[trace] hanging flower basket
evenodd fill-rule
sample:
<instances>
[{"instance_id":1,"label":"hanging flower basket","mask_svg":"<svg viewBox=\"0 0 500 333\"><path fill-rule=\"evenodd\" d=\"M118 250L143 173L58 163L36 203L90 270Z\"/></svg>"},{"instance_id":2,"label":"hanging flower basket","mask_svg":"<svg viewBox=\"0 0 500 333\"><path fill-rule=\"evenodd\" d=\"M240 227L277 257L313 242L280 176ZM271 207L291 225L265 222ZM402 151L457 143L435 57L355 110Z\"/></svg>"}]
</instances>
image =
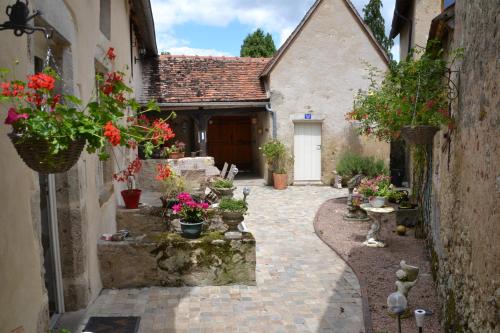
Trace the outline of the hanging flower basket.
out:
<instances>
[{"instance_id":1,"label":"hanging flower basket","mask_svg":"<svg viewBox=\"0 0 500 333\"><path fill-rule=\"evenodd\" d=\"M406 126L402 127L401 134L407 144L432 144L435 133L440 129L434 126L418 125L416 126Z\"/></svg>"},{"instance_id":2,"label":"hanging flower basket","mask_svg":"<svg viewBox=\"0 0 500 333\"><path fill-rule=\"evenodd\" d=\"M21 158L31 169L43 174L60 173L68 171L78 160L87 140L81 139L70 143L68 149L62 150L55 154L50 154L50 147L47 141L34 138L23 139L18 133L10 133L8 135Z\"/></svg>"}]
</instances>

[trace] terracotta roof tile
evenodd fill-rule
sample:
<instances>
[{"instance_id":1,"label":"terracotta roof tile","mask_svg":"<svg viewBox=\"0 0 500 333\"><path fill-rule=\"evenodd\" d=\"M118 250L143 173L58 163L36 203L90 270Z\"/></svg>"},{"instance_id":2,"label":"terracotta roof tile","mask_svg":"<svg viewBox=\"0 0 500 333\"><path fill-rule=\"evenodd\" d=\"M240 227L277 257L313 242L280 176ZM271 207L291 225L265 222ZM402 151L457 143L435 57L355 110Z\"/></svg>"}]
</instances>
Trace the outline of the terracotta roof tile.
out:
<instances>
[{"instance_id":1,"label":"terracotta roof tile","mask_svg":"<svg viewBox=\"0 0 500 333\"><path fill-rule=\"evenodd\" d=\"M162 55L158 58L148 60L144 67L142 100L149 100L153 99L161 103L223 102L243 102L264 101L268 100L264 85L259 76L270 59L263 58L216 57Z\"/></svg>"}]
</instances>

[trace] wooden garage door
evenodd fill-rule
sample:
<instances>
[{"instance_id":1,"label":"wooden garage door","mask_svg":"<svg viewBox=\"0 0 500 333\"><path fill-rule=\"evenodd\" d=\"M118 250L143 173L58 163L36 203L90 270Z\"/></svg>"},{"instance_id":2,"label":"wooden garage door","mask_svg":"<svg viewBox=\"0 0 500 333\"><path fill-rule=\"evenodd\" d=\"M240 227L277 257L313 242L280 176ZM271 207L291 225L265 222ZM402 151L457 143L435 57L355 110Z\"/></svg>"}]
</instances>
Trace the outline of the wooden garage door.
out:
<instances>
[{"instance_id":1,"label":"wooden garage door","mask_svg":"<svg viewBox=\"0 0 500 333\"><path fill-rule=\"evenodd\" d=\"M252 164L251 128L251 117L227 116L222 117L214 117L210 119L207 134L207 148L209 156L213 156L217 167L221 168L225 162L236 165L241 170L252 170Z\"/></svg>"}]
</instances>

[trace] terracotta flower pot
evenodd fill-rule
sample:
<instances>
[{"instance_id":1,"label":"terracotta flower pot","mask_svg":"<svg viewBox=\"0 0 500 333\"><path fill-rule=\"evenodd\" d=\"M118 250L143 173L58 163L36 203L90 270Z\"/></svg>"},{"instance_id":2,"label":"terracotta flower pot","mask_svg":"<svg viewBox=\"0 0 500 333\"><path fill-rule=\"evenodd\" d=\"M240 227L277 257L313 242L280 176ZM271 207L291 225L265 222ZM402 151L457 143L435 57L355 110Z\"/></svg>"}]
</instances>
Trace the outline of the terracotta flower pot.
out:
<instances>
[{"instance_id":1,"label":"terracotta flower pot","mask_svg":"<svg viewBox=\"0 0 500 333\"><path fill-rule=\"evenodd\" d=\"M173 152L169 154L169 158L172 159L177 159L184 158L185 154L184 152Z\"/></svg>"},{"instance_id":2,"label":"terracotta flower pot","mask_svg":"<svg viewBox=\"0 0 500 333\"><path fill-rule=\"evenodd\" d=\"M137 209L138 207L141 194L141 190L137 189L133 189L131 190L127 189L120 192L125 203L125 207L128 209Z\"/></svg>"},{"instance_id":3,"label":"terracotta flower pot","mask_svg":"<svg viewBox=\"0 0 500 333\"><path fill-rule=\"evenodd\" d=\"M287 174L281 174L273 173L273 176L274 188L278 190L283 190L287 188L288 178L287 179Z\"/></svg>"}]
</instances>

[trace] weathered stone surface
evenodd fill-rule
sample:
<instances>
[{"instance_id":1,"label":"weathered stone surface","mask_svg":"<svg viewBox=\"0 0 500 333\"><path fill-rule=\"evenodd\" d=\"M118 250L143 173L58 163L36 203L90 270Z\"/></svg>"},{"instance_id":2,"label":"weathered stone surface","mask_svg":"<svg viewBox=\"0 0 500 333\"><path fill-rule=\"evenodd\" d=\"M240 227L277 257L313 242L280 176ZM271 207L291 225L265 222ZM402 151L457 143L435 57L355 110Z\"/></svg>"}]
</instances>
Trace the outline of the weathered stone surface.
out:
<instances>
[{"instance_id":1,"label":"weathered stone surface","mask_svg":"<svg viewBox=\"0 0 500 333\"><path fill-rule=\"evenodd\" d=\"M98 245L98 253L100 261L101 273L104 288L127 288L153 286L200 286L237 284L248 285L255 285L255 272L256 264L255 241L251 234L247 234L243 240L226 240L221 232L210 232L195 240L188 240L175 233L163 233L148 237L142 236L121 242L113 242L101 241Z\"/></svg>"},{"instance_id":2,"label":"weathered stone surface","mask_svg":"<svg viewBox=\"0 0 500 333\"><path fill-rule=\"evenodd\" d=\"M455 10L455 28L446 49L464 48L463 61L457 62L455 70L460 71L460 76L454 75L453 80L458 86L458 98L453 104L451 113L455 120L456 129L452 132L450 141L441 133L435 135L433 157L433 207L430 227L434 245L433 260L439 290L444 302L444 332L498 332L500 328L500 303L498 291L500 287L500 227L500 196L495 181L500 174L500 98L498 92L498 71L500 67L498 56L500 37L498 33L498 1L456 1Z\"/></svg>"},{"instance_id":3,"label":"weathered stone surface","mask_svg":"<svg viewBox=\"0 0 500 333\"><path fill-rule=\"evenodd\" d=\"M161 208L147 206L140 209L117 209L116 217L117 223L117 230L125 229L134 234L147 234L153 232L162 232L167 231L167 227L163 217L161 216L162 212Z\"/></svg>"},{"instance_id":4,"label":"weathered stone surface","mask_svg":"<svg viewBox=\"0 0 500 333\"><path fill-rule=\"evenodd\" d=\"M193 185L200 185L212 176L220 174L218 170L214 165L214 161L213 157L197 157L189 158L176 159L156 159L144 160L141 170L137 178L137 185L139 189L150 191L161 192L161 183L155 179L156 173L156 165L169 163L174 171L184 176L189 176L190 180L196 184Z\"/></svg>"}]
</instances>

